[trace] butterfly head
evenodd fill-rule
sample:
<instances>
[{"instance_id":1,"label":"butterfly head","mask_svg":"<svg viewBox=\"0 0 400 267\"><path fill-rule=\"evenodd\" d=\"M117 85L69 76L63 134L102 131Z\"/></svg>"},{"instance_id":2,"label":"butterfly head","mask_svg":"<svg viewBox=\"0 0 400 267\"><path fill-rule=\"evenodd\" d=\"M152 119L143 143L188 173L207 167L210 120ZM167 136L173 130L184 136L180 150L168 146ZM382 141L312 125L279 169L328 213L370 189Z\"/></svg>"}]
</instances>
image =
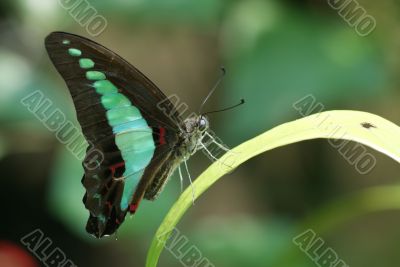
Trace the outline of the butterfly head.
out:
<instances>
[{"instance_id":1,"label":"butterfly head","mask_svg":"<svg viewBox=\"0 0 400 267\"><path fill-rule=\"evenodd\" d=\"M190 117L185 120L183 124L183 133L182 133L184 140L185 146L184 144L184 149L188 154L192 154L198 150L199 146L199 144L205 135L207 131L209 128L209 121L207 117L203 115L199 115L201 116L196 116Z\"/></svg>"},{"instance_id":2,"label":"butterfly head","mask_svg":"<svg viewBox=\"0 0 400 267\"><path fill-rule=\"evenodd\" d=\"M209 122L207 117L203 115L192 117L191 117L185 120L184 123L184 130L186 135L194 135L198 136L198 135L202 136L209 128Z\"/></svg>"}]
</instances>

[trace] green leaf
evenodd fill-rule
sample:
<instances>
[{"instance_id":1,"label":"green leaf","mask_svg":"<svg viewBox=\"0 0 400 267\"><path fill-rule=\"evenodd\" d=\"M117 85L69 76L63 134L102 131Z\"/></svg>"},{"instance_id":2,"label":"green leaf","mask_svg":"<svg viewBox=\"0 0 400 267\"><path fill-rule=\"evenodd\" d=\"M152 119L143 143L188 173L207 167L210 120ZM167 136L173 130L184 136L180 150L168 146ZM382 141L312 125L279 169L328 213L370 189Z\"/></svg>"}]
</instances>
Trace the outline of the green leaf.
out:
<instances>
[{"instance_id":1,"label":"green leaf","mask_svg":"<svg viewBox=\"0 0 400 267\"><path fill-rule=\"evenodd\" d=\"M193 184L195 191L195 198L197 198L203 193L220 178L251 158L269 150L286 145L306 140L323 138L330 139L340 139L354 141L361 143L377 150L400 162L400 127L391 122L376 115L364 112L354 111L328 111L309 116L304 118L280 125L238 146L227 153L200 175ZM162 250L168 239L169 235L181 218L187 209L192 206L193 197L191 188L190 187L185 190L166 216L158 229L148 252L146 266L149 267L155 267L157 263Z\"/></svg>"}]
</instances>

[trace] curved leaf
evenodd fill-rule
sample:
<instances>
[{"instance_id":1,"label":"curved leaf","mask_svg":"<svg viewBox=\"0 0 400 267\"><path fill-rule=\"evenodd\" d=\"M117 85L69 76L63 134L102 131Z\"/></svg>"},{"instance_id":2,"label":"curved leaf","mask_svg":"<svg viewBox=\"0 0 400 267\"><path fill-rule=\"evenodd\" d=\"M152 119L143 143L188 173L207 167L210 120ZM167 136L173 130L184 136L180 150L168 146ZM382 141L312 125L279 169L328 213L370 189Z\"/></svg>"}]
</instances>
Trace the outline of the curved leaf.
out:
<instances>
[{"instance_id":1,"label":"curved leaf","mask_svg":"<svg viewBox=\"0 0 400 267\"><path fill-rule=\"evenodd\" d=\"M373 148L400 162L400 127L391 122L376 115L364 112L356 111L328 111L313 115L287 123L278 126L238 146L227 153L200 175L193 184L197 198L222 176L230 172L238 166L249 159L269 150L286 145L306 140L322 138L331 139L340 139L358 142ZM148 253L146 267L155 267L157 263L162 250L171 232L185 212L192 205L193 197L191 188L187 188L181 195L177 201L169 211L156 233Z\"/></svg>"}]
</instances>

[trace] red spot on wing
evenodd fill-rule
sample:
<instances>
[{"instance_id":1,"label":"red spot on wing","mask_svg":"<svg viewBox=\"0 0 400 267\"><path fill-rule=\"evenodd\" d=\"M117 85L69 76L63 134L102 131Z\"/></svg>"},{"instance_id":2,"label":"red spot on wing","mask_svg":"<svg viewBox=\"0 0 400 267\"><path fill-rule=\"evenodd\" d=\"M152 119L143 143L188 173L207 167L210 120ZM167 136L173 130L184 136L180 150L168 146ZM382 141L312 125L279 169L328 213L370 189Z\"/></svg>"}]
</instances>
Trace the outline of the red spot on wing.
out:
<instances>
[{"instance_id":1,"label":"red spot on wing","mask_svg":"<svg viewBox=\"0 0 400 267\"><path fill-rule=\"evenodd\" d=\"M125 164L124 160L123 162L120 162L110 166L109 168L111 172L113 178L114 176L115 178L114 174L115 176L116 169L123 167Z\"/></svg>"},{"instance_id":2,"label":"red spot on wing","mask_svg":"<svg viewBox=\"0 0 400 267\"><path fill-rule=\"evenodd\" d=\"M159 129L159 141L160 145L162 145L166 144L165 136L166 132L165 128L161 127Z\"/></svg>"},{"instance_id":3,"label":"red spot on wing","mask_svg":"<svg viewBox=\"0 0 400 267\"><path fill-rule=\"evenodd\" d=\"M132 214L134 214L136 211L138 207L140 202L136 203L133 203L129 205L129 212Z\"/></svg>"}]
</instances>

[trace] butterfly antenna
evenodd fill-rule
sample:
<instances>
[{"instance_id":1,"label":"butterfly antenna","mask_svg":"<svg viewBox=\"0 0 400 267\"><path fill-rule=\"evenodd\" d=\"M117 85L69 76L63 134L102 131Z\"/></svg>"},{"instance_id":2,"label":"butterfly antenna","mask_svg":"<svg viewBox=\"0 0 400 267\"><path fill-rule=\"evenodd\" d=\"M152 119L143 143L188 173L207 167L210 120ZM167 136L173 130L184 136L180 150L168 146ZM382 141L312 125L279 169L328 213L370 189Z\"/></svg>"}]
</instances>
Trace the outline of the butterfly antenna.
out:
<instances>
[{"instance_id":1,"label":"butterfly antenna","mask_svg":"<svg viewBox=\"0 0 400 267\"><path fill-rule=\"evenodd\" d=\"M243 98L242 100L241 98L240 103L237 104L230 107L218 110L207 112L201 115L207 115L209 114L221 112L233 109L241 105L245 104L245 100Z\"/></svg>"},{"instance_id":2,"label":"butterfly antenna","mask_svg":"<svg viewBox=\"0 0 400 267\"><path fill-rule=\"evenodd\" d=\"M201 104L199 109L198 114L201 114L205 105L211 96L216 90L224 77L226 74L226 70L222 65L221 70L221 74L220 76L213 87L208 94Z\"/></svg>"}]
</instances>

